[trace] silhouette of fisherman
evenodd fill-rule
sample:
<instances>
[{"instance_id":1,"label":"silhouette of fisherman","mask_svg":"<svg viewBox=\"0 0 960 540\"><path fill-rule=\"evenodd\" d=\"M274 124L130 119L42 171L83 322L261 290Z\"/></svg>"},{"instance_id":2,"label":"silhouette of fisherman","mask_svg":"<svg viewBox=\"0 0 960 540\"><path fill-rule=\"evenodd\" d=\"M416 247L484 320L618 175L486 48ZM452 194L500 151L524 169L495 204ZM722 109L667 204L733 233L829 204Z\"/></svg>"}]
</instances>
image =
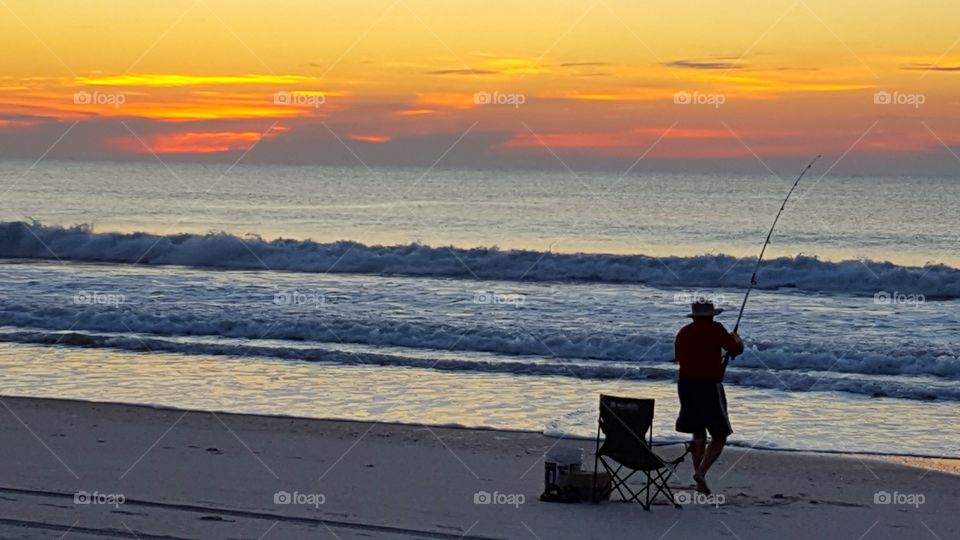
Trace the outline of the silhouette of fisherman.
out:
<instances>
[{"instance_id":1,"label":"silhouette of fisherman","mask_svg":"<svg viewBox=\"0 0 960 540\"><path fill-rule=\"evenodd\" d=\"M714 321L714 317L724 311L705 300L698 300L691 305L691 312L687 316L694 319L677 333L675 344L675 360L679 365L678 392L681 406L676 425L676 431L692 434L691 452L694 469L693 477L698 492L709 494L710 490L706 482L707 473L723 451L728 436L733 432L728 416L726 398L722 382L724 371L723 351L733 356L743 353L743 342L737 334L728 332L721 323ZM707 444L707 431L712 440Z\"/></svg>"}]
</instances>

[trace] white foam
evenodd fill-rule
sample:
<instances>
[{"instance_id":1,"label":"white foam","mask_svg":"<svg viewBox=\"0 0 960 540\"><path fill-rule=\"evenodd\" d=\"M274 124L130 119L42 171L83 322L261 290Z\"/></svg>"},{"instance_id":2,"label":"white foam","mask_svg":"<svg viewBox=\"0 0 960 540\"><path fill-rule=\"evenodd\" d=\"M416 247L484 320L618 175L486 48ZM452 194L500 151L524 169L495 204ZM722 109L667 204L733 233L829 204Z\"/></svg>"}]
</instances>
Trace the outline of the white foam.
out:
<instances>
[{"instance_id":1,"label":"white foam","mask_svg":"<svg viewBox=\"0 0 960 540\"><path fill-rule=\"evenodd\" d=\"M394 275L460 277L498 280L559 281L563 280L645 284L672 287L743 287L749 280L753 261L724 255L654 257L643 255L570 254L488 248L433 247L417 244L393 246L372 246L346 241L327 243L280 239L269 241L254 237L241 238L225 234L185 234L162 236L143 233L101 233L84 226L64 228L18 222L1 222L0 227L0 257L159 265L177 265L234 269L263 269L308 272L364 273ZM795 288L801 290L875 295L879 292L922 295L928 300L960 298L960 269L940 264L921 267L900 266L886 262L849 260L834 263L806 255L773 259L762 263L758 287L762 289Z\"/></svg>"}]
</instances>

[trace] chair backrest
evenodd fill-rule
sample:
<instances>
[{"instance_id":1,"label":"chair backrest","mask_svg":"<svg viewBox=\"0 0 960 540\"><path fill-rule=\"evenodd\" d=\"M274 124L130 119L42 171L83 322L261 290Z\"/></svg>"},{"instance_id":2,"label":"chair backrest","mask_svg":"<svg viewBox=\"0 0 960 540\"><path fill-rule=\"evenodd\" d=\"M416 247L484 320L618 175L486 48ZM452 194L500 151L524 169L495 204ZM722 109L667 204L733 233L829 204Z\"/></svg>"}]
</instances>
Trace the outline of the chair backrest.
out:
<instances>
[{"instance_id":1,"label":"chair backrest","mask_svg":"<svg viewBox=\"0 0 960 540\"><path fill-rule=\"evenodd\" d=\"M618 453L640 452L649 449L652 442L652 427L655 401L651 399L642 399L628 398L606 395L600 395L600 409L599 426L605 437L604 448L607 452Z\"/></svg>"}]
</instances>

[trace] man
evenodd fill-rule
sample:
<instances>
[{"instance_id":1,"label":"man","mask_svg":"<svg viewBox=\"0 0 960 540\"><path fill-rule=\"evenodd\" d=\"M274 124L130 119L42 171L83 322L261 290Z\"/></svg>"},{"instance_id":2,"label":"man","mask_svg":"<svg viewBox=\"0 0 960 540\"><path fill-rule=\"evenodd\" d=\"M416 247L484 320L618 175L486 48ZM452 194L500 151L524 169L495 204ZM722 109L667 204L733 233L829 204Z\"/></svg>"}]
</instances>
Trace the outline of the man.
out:
<instances>
[{"instance_id":1,"label":"man","mask_svg":"<svg viewBox=\"0 0 960 540\"><path fill-rule=\"evenodd\" d=\"M710 490L706 482L706 474L722 452L727 438L733 431L728 418L726 397L722 383L724 369L723 350L735 357L743 352L743 342L737 334L727 332L722 324L712 319L723 311L707 301L696 301L691 307L692 322L681 329L677 335L675 343L675 360L679 365L678 392L681 406L676 425L676 431L692 434L691 451L694 469L694 480L699 492L709 494ZM710 434L711 440L707 446L707 430Z\"/></svg>"}]
</instances>

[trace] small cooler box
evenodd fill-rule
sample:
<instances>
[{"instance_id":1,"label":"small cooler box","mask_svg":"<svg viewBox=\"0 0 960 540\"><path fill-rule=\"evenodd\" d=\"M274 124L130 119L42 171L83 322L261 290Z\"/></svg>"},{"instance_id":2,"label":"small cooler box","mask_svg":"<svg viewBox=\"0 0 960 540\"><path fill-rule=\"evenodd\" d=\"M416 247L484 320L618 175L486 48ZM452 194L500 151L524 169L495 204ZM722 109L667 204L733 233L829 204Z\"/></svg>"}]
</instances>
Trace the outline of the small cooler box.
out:
<instances>
[{"instance_id":1,"label":"small cooler box","mask_svg":"<svg viewBox=\"0 0 960 540\"><path fill-rule=\"evenodd\" d=\"M578 502L589 497L589 493L581 493L582 489L572 478L582 475L583 450L579 448L554 448L545 455L544 492L540 497L541 501L560 502Z\"/></svg>"}]
</instances>

